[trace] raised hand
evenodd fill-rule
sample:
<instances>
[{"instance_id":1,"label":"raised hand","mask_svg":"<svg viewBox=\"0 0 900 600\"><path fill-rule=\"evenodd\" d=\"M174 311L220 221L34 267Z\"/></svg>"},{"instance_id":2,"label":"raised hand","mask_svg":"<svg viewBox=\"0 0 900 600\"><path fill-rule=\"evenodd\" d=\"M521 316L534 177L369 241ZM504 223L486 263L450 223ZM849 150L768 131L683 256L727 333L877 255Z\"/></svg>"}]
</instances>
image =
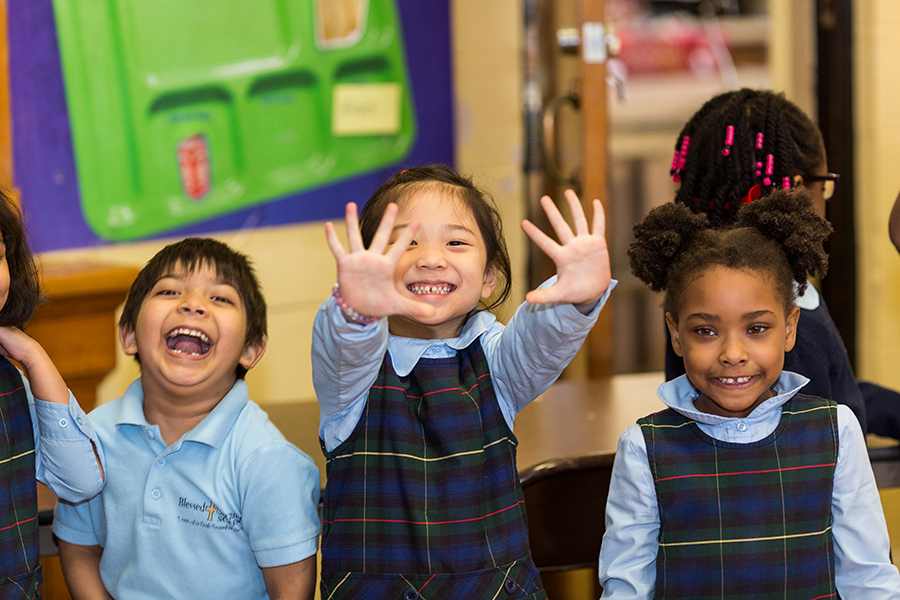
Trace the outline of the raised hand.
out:
<instances>
[{"instance_id":1,"label":"raised hand","mask_svg":"<svg viewBox=\"0 0 900 600\"><path fill-rule=\"evenodd\" d=\"M559 244L528 220L523 221L522 228L535 244L556 264L558 280L550 287L530 291L526 296L527 301L534 304L564 302L584 306L590 310L608 288L611 280L609 253L605 235L605 215L601 202L593 199L593 223L590 229L580 201L574 191L566 190L565 195L569 203L575 229L574 233L550 197L545 195L541 200L541 204L559 240Z\"/></svg>"},{"instance_id":2,"label":"raised hand","mask_svg":"<svg viewBox=\"0 0 900 600\"><path fill-rule=\"evenodd\" d=\"M336 260L340 293L349 306L359 314L371 317L381 317L393 315L402 315L418 318L426 318L434 315L435 307L402 296L397 290L394 278L395 266L409 245L419 226L418 222L412 222L404 228L391 246L390 239L398 208L394 203L389 204L368 249L364 245L359 228L356 205L352 202L347 204L345 217L349 249L345 250L331 222L326 223L325 228L327 242Z\"/></svg>"},{"instance_id":3,"label":"raised hand","mask_svg":"<svg viewBox=\"0 0 900 600\"><path fill-rule=\"evenodd\" d=\"M36 398L46 401L67 404L69 399L69 393L64 381L53 363L41 345L18 328L13 326L0 327L0 354L19 362L28 377L32 392Z\"/></svg>"}]
</instances>

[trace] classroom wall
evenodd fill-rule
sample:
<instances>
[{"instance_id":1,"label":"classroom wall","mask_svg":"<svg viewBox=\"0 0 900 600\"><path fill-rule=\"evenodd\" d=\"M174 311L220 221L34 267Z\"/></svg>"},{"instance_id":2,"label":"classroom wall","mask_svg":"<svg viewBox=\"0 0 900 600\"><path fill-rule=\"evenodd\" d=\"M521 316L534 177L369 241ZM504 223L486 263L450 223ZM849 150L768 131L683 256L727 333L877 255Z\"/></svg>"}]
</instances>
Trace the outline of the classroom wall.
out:
<instances>
[{"instance_id":1,"label":"classroom wall","mask_svg":"<svg viewBox=\"0 0 900 600\"><path fill-rule=\"evenodd\" d=\"M900 256L890 242L887 234L890 209L900 189L900 111L897 107L897 99L900 95L900 79L896 78L897 60L900 55L900 38L896 35L900 22L900 4L895 0L868 0L854 3L855 68L854 87L856 142L856 216L857 220L859 324L858 332L859 376L900 390L900 370L896 367L900 359Z\"/></svg>"},{"instance_id":2,"label":"classroom wall","mask_svg":"<svg viewBox=\"0 0 900 600\"><path fill-rule=\"evenodd\" d=\"M893 75L895 57L900 56L900 39L894 34L900 22L900 4L893 0L872 0L855 4L856 62L855 78L858 173L856 194L858 223L860 304L859 325L859 376L900 389L900 372L897 368L900 332L900 284L900 258L887 238L887 215L900 187L900 172L894 164L900 153L900 113L894 109L894 100L900 96L900 82ZM504 215L515 272L514 282L524 282L525 238L518 225L524 213L520 162L522 146L520 43L522 16L518 0L496 0L488 4L474 0L455 0L451 3L454 49L454 77L457 130L457 166L469 172L496 194ZM266 357L248 377L254 397L264 404L314 399L308 355L312 319L320 303L328 294L334 279L334 264L324 240L321 222L306 225L220 233L215 236L251 255L257 264L270 307L270 341ZM810 44L800 36L783 35L809 16L809 2L799 4L785 0L770 0L773 17L773 77L777 87L805 105L810 102L809 83L797 77L810 69L778 60L777 56L799 56L797 44ZM51 253L47 259L69 261L98 260L120 264L141 265L169 240ZM99 402L117 397L139 373L132 360L121 354L117 368L99 389ZM525 294L520 284L515 286L516 302Z\"/></svg>"},{"instance_id":3,"label":"classroom wall","mask_svg":"<svg viewBox=\"0 0 900 600\"><path fill-rule=\"evenodd\" d=\"M522 17L518 0L494 0L488 4L476 0L455 0L451 3L454 53L454 78L457 132L456 166L474 175L477 181L495 193L506 223L507 239L514 269L514 283L523 281L525 237L519 226L524 212L521 174L522 128L520 109L521 70L519 62ZM302 225L224 232L212 235L252 257L256 265L269 307L269 340L266 355L247 377L253 399L262 404L315 400L309 356L313 318L321 302L328 296L335 279L335 265L324 239L322 222ZM172 238L148 242L47 253L44 261L79 262L94 260L108 263L141 266ZM136 363L119 351L116 368L98 388L98 404L121 396L128 384L140 375ZM515 284L513 301L520 302L525 292ZM367 198L347 198L361 204Z\"/></svg>"}]
</instances>

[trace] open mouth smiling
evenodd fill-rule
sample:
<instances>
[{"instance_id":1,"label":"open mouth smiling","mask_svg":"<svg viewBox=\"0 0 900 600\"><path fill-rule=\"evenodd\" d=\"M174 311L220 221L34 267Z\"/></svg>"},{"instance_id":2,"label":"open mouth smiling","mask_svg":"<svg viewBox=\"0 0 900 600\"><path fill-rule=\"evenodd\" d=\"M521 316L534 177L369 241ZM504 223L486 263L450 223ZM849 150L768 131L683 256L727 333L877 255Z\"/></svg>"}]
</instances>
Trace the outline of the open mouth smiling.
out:
<instances>
[{"instance_id":1,"label":"open mouth smiling","mask_svg":"<svg viewBox=\"0 0 900 600\"><path fill-rule=\"evenodd\" d=\"M166 337L166 344L168 349L173 353L193 356L204 356L209 352L211 345L211 341L208 335L199 330L185 327L179 327L169 332Z\"/></svg>"},{"instance_id":2,"label":"open mouth smiling","mask_svg":"<svg viewBox=\"0 0 900 600\"><path fill-rule=\"evenodd\" d=\"M445 295L450 293L456 289L456 286L448 283L431 284L417 283L407 285L408 290L417 295Z\"/></svg>"}]
</instances>

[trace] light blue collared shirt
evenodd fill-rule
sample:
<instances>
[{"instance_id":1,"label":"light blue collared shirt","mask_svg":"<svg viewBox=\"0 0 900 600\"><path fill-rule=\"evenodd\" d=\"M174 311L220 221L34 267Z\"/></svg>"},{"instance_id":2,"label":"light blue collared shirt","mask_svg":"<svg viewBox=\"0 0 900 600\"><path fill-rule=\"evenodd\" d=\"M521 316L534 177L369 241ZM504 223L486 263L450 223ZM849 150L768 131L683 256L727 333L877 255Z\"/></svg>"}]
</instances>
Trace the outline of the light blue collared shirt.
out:
<instances>
[{"instance_id":1,"label":"light blue collared shirt","mask_svg":"<svg viewBox=\"0 0 900 600\"><path fill-rule=\"evenodd\" d=\"M832 501L833 533L837 590L843 598L888 599L900 598L900 573L890 562L888 532L862 432L857 420L848 407L837 405L839 446ZM621 435L617 451L606 510L606 532L603 538L599 562L600 580L604 590L602 598L652 599L655 593L659 524L657 500L642 432L639 425L632 425ZM698 394L685 375L661 385L658 390L659 397L668 406L688 418L695 420L702 431L715 439L737 443L750 443L761 440L773 432L780 422L782 406L809 381L803 376L784 370L773 388L777 395L758 405L746 418L727 418L697 411L693 406Z\"/></svg>"},{"instance_id":2,"label":"light blue collared shirt","mask_svg":"<svg viewBox=\"0 0 900 600\"><path fill-rule=\"evenodd\" d=\"M27 378L22 375L28 402L34 434L35 452L35 475L37 480L46 485L59 497L71 501L81 501L96 496L103 488L104 480L97 462L97 456L103 460L102 448L88 418L70 392L68 405L40 400L34 397ZM97 455L93 452L96 445Z\"/></svg>"},{"instance_id":3,"label":"light blue collared shirt","mask_svg":"<svg viewBox=\"0 0 900 600\"><path fill-rule=\"evenodd\" d=\"M103 492L92 500L78 504L58 503L54 521L54 534L72 544L103 547L99 570L104 585L113 597L135 599L184 598L235 598L264 600L268 595L261 568L281 566L301 561L317 553L320 526L317 510L320 483L319 472L310 458L285 439L258 405L249 400L247 384L241 379L200 423L167 447L157 425L148 424L143 411L143 395L140 379L131 384L123 397L103 405L91 413L91 419L106 453L108 482Z\"/></svg>"},{"instance_id":4,"label":"light blue collared shirt","mask_svg":"<svg viewBox=\"0 0 900 600\"><path fill-rule=\"evenodd\" d=\"M482 311L469 318L457 338L430 340L398 337L389 334L386 317L366 326L347 322L333 298L326 299L315 319L312 348L313 381L321 410L319 433L329 451L333 450L352 434L364 409L368 394L387 352L398 375L402 377L409 374L421 358L450 358L480 338L502 413L511 430L515 415L550 386L578 351L617 282L613 280L593 310L585 316L573 304L522 304L505 327L490 312ZM555 277L540 286L551 286Z\"/></svg>"}]
</instances>

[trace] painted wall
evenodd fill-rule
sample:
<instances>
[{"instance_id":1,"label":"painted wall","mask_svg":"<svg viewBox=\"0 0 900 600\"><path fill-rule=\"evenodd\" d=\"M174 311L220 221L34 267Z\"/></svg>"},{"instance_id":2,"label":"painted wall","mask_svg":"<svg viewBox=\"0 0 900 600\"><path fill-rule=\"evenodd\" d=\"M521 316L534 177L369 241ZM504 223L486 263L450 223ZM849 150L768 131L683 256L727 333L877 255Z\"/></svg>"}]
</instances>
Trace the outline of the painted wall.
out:
<instances>
[{"instance_id":1,"label":"painted wall","mask_svg":"<svg viewBox=\"0 0 900 600\"><path fill-rule=\"evenodd\" d=\"M459 168L474 175L477 181L494 192L506 222L507 237L514 266L514 283L523 281L525 237L518 225L524 215L520 161L522 150L522 128L519 110L521 82L519 60L521 14L517 0L498 0L487 4L474 0L452 0L450 4L453 57L456 163ZM222 231L212 235L247 254L255 260L269 307L269 343L265 357L247 378L253 398L262 404L315 400L309 355L313 317L322 301L328 296L335 277L334 263L324 238L322 221L308 224ZM144 242L43 253L43 261L80 262L91 260L140 266L172 238ZM118 397L129 383L139 376L137 365L120 351L117 366L98 389L98 404ZM519 303L525 292L519 284L514 287L514 302ZM345 200L364 201L366 197L349 197Z\"/></svg>"},{"instance_id":2,"label":"painted wall","mask_svg":"<svg viewBox=\"0 0 900 600\"><path fill-rule=\"evenodd\" d=\"M896 167L900 154L900 111L896 100L900 95L900 81L896 76L897 60L900 55L900 38L896 35L900 24L900 4L894 0L869 0L854 3L856 144L857 168L856 187L857 211L859 326L858 336L859 360L858 376L900 390L900 371L897 367L900 356L900 258L888 238L887 225L891 207L900 189L900 170Z\"/></svg>"}]
</instances>

